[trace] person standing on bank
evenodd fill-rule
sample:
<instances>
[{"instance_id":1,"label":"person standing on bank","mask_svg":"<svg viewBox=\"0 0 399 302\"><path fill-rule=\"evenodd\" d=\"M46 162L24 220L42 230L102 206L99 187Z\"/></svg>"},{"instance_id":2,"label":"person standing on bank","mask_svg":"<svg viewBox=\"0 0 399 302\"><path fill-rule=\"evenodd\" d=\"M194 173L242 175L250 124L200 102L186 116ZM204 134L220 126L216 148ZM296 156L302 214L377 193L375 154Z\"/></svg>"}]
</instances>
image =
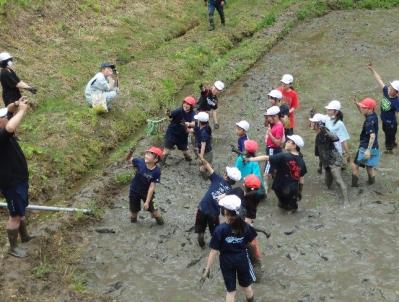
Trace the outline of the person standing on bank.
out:
<instances>
[{"instance_id":1,"label":"person standing on bank","mask_svg":"<svg viewBox=\"0 0 399 302\"><path fill-rule=\"evenodd\" d=\"M396 142L397 122L397 117L399 110L399 81L395 80L396 81L391 82L389 86L384 83L380 75L376 71L371 63L368 66L378 84L382 90L383 96L380 106L381 112L382 129L385 135L385 145L386 149L384 153L389 154L393 154L393 148L397 146Z\"/></svg>"},{"instance_id":2,"label":"person standing on bank","mask_svg":"<svg viewBox=\"0 0 399 302\"><path fill-rule=\"evenodd\" d=\"M257 280L248 254L248 244L254 240L257 236L255 229L244 221L240 214L241 202L240 198L235 195L227 195L219 200L222 215L226 218L226 222L217 226L212 236L210 244L211 250L208 257L206 267L203 272L201 280L205 280L209 276L211 267L219 253L219 262L225 285L227 291L226 296L226 302L234 302L236 293L236 279L243 290L247 302L254 302L254 295L251 284Z\"/></svg>"},{"instance_id":3,"label":"person standing on bank","mask_svg":"<svg viewBox=\"0 0 399 302\"><path fill-rule=\"evenodd\" d=\"M218 95L224 90L225 86L223 82L218 80L214 84L210 89L200 84L201 95L198 100L197 107L198 112L204 111L208 113L208 114L212 114L214 126L214 129L219 129L218 118L217 114L218 104Z\"/></svg>"},{"instance_id":4,"label":"person standing on bank","mask_svg":"<svg viewBox=\"0 0 399 302\"><path fill-rule=\"evenodd\" d=\"M225 1L221 0L204 0L205 4L208 8L208 12L209 22L210 24L209 31L211 31L215 30L215 26L214 15L215 8L218 12L221 20L221 25L225 27L225 22L224 9Z\"/></svg>"},{"instance_id":5,"label":"person standing on bank","mask_svg":"<svg viewBox=\"0 0 399 302\"><path fill-rule=\"evenodd\" d=\"M289 107L289 116L288 114L290 124L289 128L286 128L285 136L291 135L294 133L295 123L295 110L300 106L297 92L294 90L293 83L294 79L292 75L290 74L284 74L281 80L281 84L283 85L278 88L278 89L282 94L283 96L282 101L288 105Z\"/></svg>"},{"instance_id":6,"label":"person standing on bank","mask_svg":"<svg viewBox=\"0 0 399 302\"><path fill-rule=\"evenodd\" d=\"M2 52L0 55L0 64L1 68L0 77L0 81L3 89L2 94L4 104L7 106L11 103L18 101L21 97L21 90L26 90L32 93L32 94L36 94L37 90L36 88L27 84L23 81L21 81L13 69L13 57L7 52Z\"/></svg>"},{"instance_id":7,"label":"person standing on bank","mask_svg":"<svg viewBox=\"0 0 399 302\"><path fill-rule=\"evenodd\" d=\"M27 256L26 250L17 247L18 235L20 235L22 244L29 241L34 237L29 236L27 229L25 218L25 210L29 203L28 199L29 177L27 163L24 155L16 139L14 134L21 123L28 109L28 101L23 97L18 101L11 103L5 108L0 109L0 190L6 200L9 213L9 219L6 227L10 246L8 253L16 257L22 258ZM8 113L13 113L12 118L8 119Z\"/></svg>"}]
</instances>

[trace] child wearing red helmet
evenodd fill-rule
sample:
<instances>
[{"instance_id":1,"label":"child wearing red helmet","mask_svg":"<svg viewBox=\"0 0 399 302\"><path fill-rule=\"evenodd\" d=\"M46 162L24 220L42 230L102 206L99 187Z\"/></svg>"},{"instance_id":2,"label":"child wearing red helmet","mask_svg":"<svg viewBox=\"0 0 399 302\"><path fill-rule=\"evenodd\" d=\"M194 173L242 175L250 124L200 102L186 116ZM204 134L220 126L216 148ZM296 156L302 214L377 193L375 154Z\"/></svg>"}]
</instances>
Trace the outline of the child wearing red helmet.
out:
<instances>
[{"instance_id":1,"label":"child wearing red helmet","mask_svg":"<svg viewBox=\"0 0 399 302\"><path fill-rule=\"evenodd\" d=\"M172 112L168 111L167 114L170 119L170 123L167 129L165 136L165 145L164 156L162 162L164 164L170 152L170 150L177 146L178 150L182 151L186 161L191 161L192 159L188 151L188 137L189 129L195 127L194 116L194 108L196 101L194 97L189 96L184 99L181 107L176 109Z\"/></svg>"},{"instance_id":2,"label":"child wearing red helmet","mask_svg":"<svg viewBox=\"0 0 399 302\"><path fill-rule=\"evenodd\" d=\"M161 170L157 164L162 158L164 152L159 148L153 146L148 149L145 152L144 158L132 158L132 150L130 150L125 159L132 162L133 166L136 170L135 176L133 178L130 185L129 202L130 215L132 223L136 223L138 214L141 209L141 200L144 200L144 210L149 211L151 215L156 221L159 226L165 223L158 208L154 200L156 183L160 183Z\"/></svg>"}]
</instances>

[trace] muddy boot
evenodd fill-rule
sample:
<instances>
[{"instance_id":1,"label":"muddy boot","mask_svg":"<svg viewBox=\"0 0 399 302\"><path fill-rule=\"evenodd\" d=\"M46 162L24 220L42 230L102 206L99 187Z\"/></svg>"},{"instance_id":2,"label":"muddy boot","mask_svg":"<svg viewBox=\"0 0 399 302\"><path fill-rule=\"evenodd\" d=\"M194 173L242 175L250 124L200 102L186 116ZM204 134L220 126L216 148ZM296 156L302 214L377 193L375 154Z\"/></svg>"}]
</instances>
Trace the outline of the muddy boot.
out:
<instances>
[{"instance_id":1,"label":"muddy boot","mask_svg":"<svg viewBox=\"0 0 399 302\"><path fill-rule=\"evenodd\" d=\"M198 237L197 239L200 247L203 248L205 247L204 233L198 233Z\"/></svg>"},{"instance_id":2,"label":"muddy boot","mask_svg":"<svg viewBox=\"0 0 399 302\"><path fill-rule=\"evenodd\" d=\"M375 183L375 176L372 176L368 175L368 184L371 185Z\"/></svg>"},{"instance_id":3,"label":"muddy boot","mask_svg":"<svg viewBox=\"0 0 399 302\"><path fill-rule=\"evenodd\" d=\"M164 220L162 216L158 217L155 217L156 223L159 225L164 225L165 221L164 223Z\"/></svg>"},{"instance_id":4,"label":"muddy boot","mask_svg":"<svg viewBox=\"0 0 399 302\"><path fill-rule=\"evenodd\" d=\"M359 179L358 176L352 174L352 185L350 186L355 187L359 187L358 182Z\"/></svg>"},{"instance_id":5,"label":"muddy boot","mask_svg":"<svg viewBox=\"0 0 399 302\"><path fill-rule=\"evenodd\" d=\"M192 161L192 157L187 153L182 154L184 155L184 159L188 162L191 162Z\"/></svg>"},{"instance_id":6,"label":"muddy boot","mask_svg":"<svg viewBox=\"0 0 399 302\"><path fill-rule=\"evenodd\" d=\"M325 169L325 183L328 189L330 189L333 183L333 176L330 168L329 167Z\"/></svg>"},{"instance_id":7,"label":"muddy boot","mask_svg":"<svg viewBox=\"0 0 399 302\"><path fill-rule=\"evenodd\" d=\"M18 258L23 258L27 257L27 254L25 250L20 248L19 248L17 243L19 231L18 229L12 230L7 229L7 232L9 240L10 247L7 253Z\"/></svg>"},{"instance_id":8,"label":"muddy boot","mask_svg":"<svg viewBox=\"0 0 399 302\"><path fill-rule=\"evenodd\" d=\"M35 238L35 236L31 236L28 234L26 222L23 219L20 224L19 231L20 236L22 244L28 242L34 238Z\"/></svg>"},{"instance_id":9,"label":"muddy boot","mask_svg":"<svg viewBox=\"0 0 399 302\"><path fill-rule=\"evenodd\" d=\"M254 301L254 296L250 297L252 298L246 298L246 301L249 302L254 302L255 300Z\"/></svg>"},{"instance_id":10,"label":"muddy boot","mask_svg":"<svg viewBox=\"0 0 399 302\"><path fill-rule=\"evenodd\" d=\"M213 15L209 15L209 21L210 25L209 27L209 31L214 31L215 29L214 17Z\"/></svg>"}]
</instances>

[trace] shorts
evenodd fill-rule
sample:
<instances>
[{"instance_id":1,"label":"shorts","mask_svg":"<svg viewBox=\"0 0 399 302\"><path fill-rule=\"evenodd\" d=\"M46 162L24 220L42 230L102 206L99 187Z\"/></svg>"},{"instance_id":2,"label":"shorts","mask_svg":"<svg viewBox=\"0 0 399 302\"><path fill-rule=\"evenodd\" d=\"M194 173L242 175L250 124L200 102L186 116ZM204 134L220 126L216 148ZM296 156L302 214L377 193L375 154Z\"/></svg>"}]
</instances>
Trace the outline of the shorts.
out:
<instances>
[{"instance_id":1,"label":"shorts","mask_svg":"<svg viewBox=\"0 0 399 302\"><path fill-rule=\"evenodd\" d=\"M141 195L133 192L130 192L129 195L129 206L130 212L135 213L137 213L141 211L141 201L145 202L146 198L146 196L139 196ZM154 202L155 192L149 204L149 207L147 211L148 211L151 213L155 212L158 208L156 203Z\"/></svg>"},{"instance_id":2,"label":"shorts","mask_svg":"<svg viewBox=\"0 0 399 302\"><path fill-rule=\"evenodd\" d=\"M1 189L1 191L5 198L7 203L7 207L10 215L12 217L20 216L21 217L25 216L25 208L29 205L28 194L29 185L27 181L13 186Z\"/></svg>"},{"instance_id":3,"label":"shorts","mask_svg":"<svg viewBox=\"0 0 399 302\"><path fill-rule=\"evenodd\" d=\"M183 151L187 151L188 149L188 136L186 133L185 136L179 137L178 137L174 135L166 135L165 138L165 142L164 144L166 149L173 149L175 145L176 147L177 145L178 150Z\"/></svg>"},{"instance_id":4,"label":"shorts","mask_svg":"<svg viewBox=\"0 0 399 302\"><path fill-rule=\"evenodd\" d=\"M210 234L214 234L213 233L216 227L220 224L219 217L220 216L213 217L210 215L204 213L199 209L197 209L195 224L195 233L205 233L207 225L209 228Z\"/></svg>"},{"instance_id":5,"label":"shorts","mask_svg":"<svg viewBox=\"0 0 399 302\"><path fill-rule=\"evenodd\" d=\"M246 256L242 257L238 259L235 256L234 260L232 259L225 259L226 255L220 255L219 259L220 261L220 266L224 281L227 292L232 292L236 290L236 278L240 286L245 288L249 286L256 281L256 277L253 268L252 264L249 258L248 251L246 251Z\"/></svg>"},{"instance_id":6,"label":"shorts","mask_svg":"<svg viewBox=\"0 0 399 302\"><path fill-rule=\"evenodd\" d=\"M357 165L361 167L374 167L378 166L380 159L380 152L378 148L372 148L371 151L371 155L369 159L367 160L364 159L364 154L366 150L365 148L361 147L360 146L355 157L355 159L354 163Z\"/></svg>"},{"instance_id":7,"label":"shorts","mask_svg":"<svg viewBox=\"0 0 399 302\"><path fill-rule=\"evenodd\" d=\"M267 146L266 150L266 154L270 156L271 155L275 155L282 152L282 149L280 148L268 148ZM267 174L271 174L273 173L275 169L270 163L270 161L267 161L265 168L265 173Z\"/></svg>"}]
</instances>

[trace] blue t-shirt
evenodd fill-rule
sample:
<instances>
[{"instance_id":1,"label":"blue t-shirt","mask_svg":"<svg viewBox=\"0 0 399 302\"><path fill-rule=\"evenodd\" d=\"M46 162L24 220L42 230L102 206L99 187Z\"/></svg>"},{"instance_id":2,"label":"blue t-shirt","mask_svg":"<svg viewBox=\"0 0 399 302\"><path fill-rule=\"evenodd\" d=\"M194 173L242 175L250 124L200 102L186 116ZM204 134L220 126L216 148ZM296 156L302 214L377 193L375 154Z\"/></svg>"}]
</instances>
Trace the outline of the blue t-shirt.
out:
<instances>
[{"instance_id":1,"label":"blue t-shirt","mask_svg":"<svg viewBox=\"0 0 399 302\"><path fill-rule=\"evenodd\" d=\"M340 154L342 155L343 152L342 147L342 142L344 142L350 139L349 133L348 132L343 121L339 120L335 122L335 120L333 119L329 119L325 124L328 129L329 130L339 138L339 141L335 142L334 143L335 147Z\"/></svg>"},{"instance_id":2,"label":"blue t-shirt","mask_svg":"<svg viewBox=\"0 0 399 302\"><path fill-rule=\"evenodd\" d=\"M197 124L194 129L194 131L196 142L196 146L200 151L201 149L201 143L204 142L206 143L205 152L206 153L212 151L212 144L211 146L212 140L212 131L209 125L204 126L206 127L200 128Z\"/></svg>"},{"instance_id":3,"label":"blue t-shirt","mask_svg":"<svg viewBox=\"0 0 399 302\"><path fill-rule=\"evenodd\" d=\"M378 119L377 115L374 111L373 113L367 116L366 116L360 136L360 147L366 148L367 150L370 138L370 134L375 133L375 139L372 148L378 148Z\"/></svg>"},{"instance_id":4,"label":"blue t-shirt","mask_svg":"<svg viewBox=\"0 0 399 302\"><path fill-rule=\"evenodd\" d=\"M238 138L238 148L240 152L244 152L245 150L244 143L247 139L248 141L248 138L246 134Z\"/></svg>"},{"instance_id":5,"label":"blue t-shirt","mask_svg":"<svg viewBox=\"0 0 399 302\"><path fill-rule=\"evenodd\" d=\"M383 89L383 97L381 101L380 107L381 111L381 119L383 123L396 124L397 124L396 113L397 112L399 112L399 98L398 96L391 98L388 93L388 86L384 86Z\"/></svg>"},{"instance_id":6,"label":"blue t-shirt","mask_svg":"<svg viewBox=\"0 0 399 302\"><path fill-rule=\"evenodd\" d=\"M237 258L246 259L247 251L247 245L256 238L257 234L254 228L248 224L245 225L245 229L244 233L238 236L233 234L231 224L223 223L216 227L211 239L210 244L210 248L220 251L220 257L232 257Z\"/></svg>"},{"instance_id":7,"label":"blue t-shirt","mask_svg":"<svg viewBox=\"0 0 399 302\"><path fill-rule=\"evenodd\" d=\"M160 183L161 169L157 166L151 170L147 168L147 167L143 158L134 158L132 161L133 166L136 168L136 173L131 182L130 188L130 192L138 194L143 197L147 196L148 191L149 187L152 182L156 183Z\"/></svg>"},{"instance_id":8,"label":"blue t-shirt","mask_svg":"<svg viewBox=\"0 0 399 302\"><path fill-rule=\"evenodd\" d=\"M170 113L171 120L167 130L167 135L171 135L180 136L178 135L186 136L188 135L186 131L185 127L183 124L186 122L192 122L194 119L194 111L185 112L183 108L179 108L175 110Z\"/></svg>"},{"instance_id":9,"label":"blue t-shirt","mask_svg":"<svg viewBox=\"0 0 399 302\"><path fill-rule=\"evenodd\" d=\"M210 216L215 217L219 216L220 211L218 203L218 198L219 196L228 192L231 190L231 187L223 177L214 172L210 175L210 179L211 183L208 189L198 206L199 210L205 214Z\"/></svg>"}]
</instances>

